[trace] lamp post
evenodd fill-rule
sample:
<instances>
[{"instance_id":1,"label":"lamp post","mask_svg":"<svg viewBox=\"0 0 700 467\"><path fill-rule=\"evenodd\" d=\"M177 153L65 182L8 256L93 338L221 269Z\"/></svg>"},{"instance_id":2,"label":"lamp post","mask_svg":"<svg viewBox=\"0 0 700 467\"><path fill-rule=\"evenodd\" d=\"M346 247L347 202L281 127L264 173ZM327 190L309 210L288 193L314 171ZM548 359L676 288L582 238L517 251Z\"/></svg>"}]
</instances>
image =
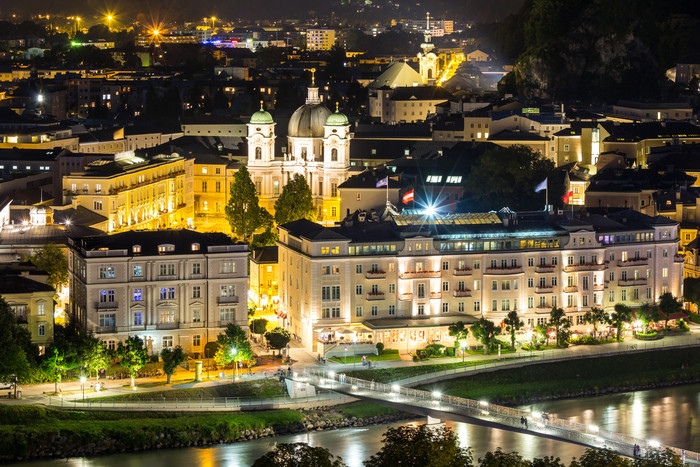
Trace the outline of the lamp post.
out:
<instances>
[{"instance_id":1,"label":"lamp post","mask_svg":"<svg viewBox=\"0 0 700 467\"><path fill-rule=\"evenodd\" d=\"M344 348L344 363L347 364L347 345L345 345Z\"/></svg>"},{"instance_id":2,"label":"lamp post","mask_svg":"<svg viewBox=\"0 0 700 467\"><path fill-rule=\"evenodd\" d=\"M84 384L86 380L85 376L81 376L80 378L82 394L82 399L84 403L85 400L85 395Z\"/></svg>"},{"instance_id":3,"label":"lamp post","mask_svg":"<svg viewBox=\"0 0 700 467\"><path fill-rule=\"evenodd\" d=\"M111 31L111 22L113 18L112 14L107 16L108 24L108 31Z\"/></svg>"},{"instance_id":4,"label":"lamp post","mask_svg":"<svg viewBox=\"0 0 700 467\"><path fill-rule=\"evenodd\" d=\"M356 366L356 352L355 345L356 347L357 338L356 334L353 334L353 367L355 370Z\"/></svg>"},{"instance_id":5,"label":"lamp post","mask_svg":"<svg viewBox=\"0 0 700 467\"><path fill-rule=\"evenodd\" d=\"M231 354L234 360L233 361L234 367L234 371L232 374L232 379L234 379L235 381L234 375L238 376L237 375L237 364L235 360L235 356L237 352L237 350L234 346L231 350Z\"/></svg>"}]
</instances>

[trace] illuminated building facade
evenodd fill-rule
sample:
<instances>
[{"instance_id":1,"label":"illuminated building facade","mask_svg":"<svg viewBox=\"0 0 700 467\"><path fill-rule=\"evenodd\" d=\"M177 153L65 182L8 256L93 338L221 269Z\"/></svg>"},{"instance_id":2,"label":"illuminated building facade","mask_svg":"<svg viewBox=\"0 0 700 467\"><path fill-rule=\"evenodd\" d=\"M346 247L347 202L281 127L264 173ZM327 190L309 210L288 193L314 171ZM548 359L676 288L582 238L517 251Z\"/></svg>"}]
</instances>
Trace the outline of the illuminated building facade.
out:
<instances>
[{"instance_id":1,"label":"illuminated building facade","mask_svg":"<svg viewBox=\"0 0 700 467\"><path fill-rule=\"evenodd\" d=\"M543 212L515 213L506 210L496 213L419 216L390 215L383 220L373 220L361 213L348 218L339 227L327 228L304 219L280 226L279 253L280 312L286 313L290 332L300 336L306 349L316 349L319 341L338 339L347 328L363 341L382 342L389 347L409 350L433 342L453 345L446 328L457 321L472 323L484 316L499 325L511 310L517 310L528 331L547 322L553 306L562 307L576 329L586 330L582 315L594 305L610 311L617 302L634 307L657 300L665 292L682 296L683 256L678 255L678 223L662 217L652 217L630 210L604 216L593 215L572 219L564 215Z\"/></svg>"}]
</instances>

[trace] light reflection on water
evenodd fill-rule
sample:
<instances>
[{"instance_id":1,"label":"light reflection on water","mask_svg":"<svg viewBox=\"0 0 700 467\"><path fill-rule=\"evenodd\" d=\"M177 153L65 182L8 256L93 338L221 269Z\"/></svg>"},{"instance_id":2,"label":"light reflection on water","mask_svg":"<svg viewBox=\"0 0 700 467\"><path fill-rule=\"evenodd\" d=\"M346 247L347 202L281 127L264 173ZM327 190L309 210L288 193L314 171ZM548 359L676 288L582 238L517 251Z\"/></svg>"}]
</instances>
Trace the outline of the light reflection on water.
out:
<instances>
[{"instance_id":1,"label":"light reflection on water","mask_svg":"<svg viewBox=\"0 0 700 467\"><path fill-rule=\"evenodd\" d=\"M655 438L662 443L696 451L700 450L697 424L700 417L700 384L605 396L532 404L524 409L548 412L552 415L643 438ZM342 457L348 467L362 467L362 462L380 449L382 436L387 425L328 431L313 432L203 448L189 448L114 455L91 458L79 458L21 463L14 465L28 467L142 467L176 467L180 465L242 467L250 466L254 460L273 448L277 442L307 442L313 446L321 446ZM501 446L506 451L517 451L527 458L549 455L558 456L566 463L583 452L585 447L528 435L461 423L446 422L454 430L461 444L472 447L476 458Z\"/></svg>"}]
</instances>

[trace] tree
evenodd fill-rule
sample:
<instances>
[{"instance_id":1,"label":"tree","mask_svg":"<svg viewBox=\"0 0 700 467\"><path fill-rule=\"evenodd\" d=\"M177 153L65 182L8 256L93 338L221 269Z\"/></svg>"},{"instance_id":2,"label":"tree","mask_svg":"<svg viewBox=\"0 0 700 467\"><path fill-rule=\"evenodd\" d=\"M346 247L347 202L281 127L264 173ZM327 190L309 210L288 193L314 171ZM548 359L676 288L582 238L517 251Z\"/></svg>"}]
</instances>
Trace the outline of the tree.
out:
<instances>
[{"instance_id":1,"label":"tree","mask_svg":"<svg viewBox=\"0 0 700 467\"><path fill-rule=\"evenodd\" d=\"M682 311L682 305L670 292L666 292L660 296L658 307L661 313L665 320L664 329L665 331L668 327L668 321L671 316L677 313Z\"/></svg>"},{"instance_id":2,"label":"tree","mask_svg":"<svg viewBox=\"0 0 700 467\"><path fill-rule=\"evenodd\" d=\"M45 272L49 275L47 282L49 286L53 287L57 291L63 286L68 284L68 262L66 257L59 247L55 244L50 243L35 252L29 259L37 268Z\"/></svg>"},{"instance_id":3,"label":"tree","mask_svg":"<svg viewBox=\"0 0 700 467\"><path fill-rule=\"evenodd\" d=\"M253 353L247 336L245 332L240 326L230 323L229 322L223 334L217 335L217 342L220 347L215 356L216 364L224 366L233 361L238 362L247 361L253 359Z\"/></svg>"},{"instance_id":4,"label":"tree","mask_svg":"<svg viewBox=\"0 0 700 467\"><path fill-rule=\"evenodd\" d=\"M568 343L569 331L572 322L566 317L563 309L561 308L553 307L550 314L549 326L555 329L557 347L563 347Z\"/></svg>"},{"instance_id":5,"label":"tree","mask_svg":"<svg viewBox=\"0 0 700 467\"><path fill-rule=\"evenodd\" d=\"M272 218L268 211L259 206L259 201L254 184L251 179L246 166L242 166L234 176L233 184L231 184L229 201L225 209L227 219L235 236L248 243L252 240L254 233L260 228L271 224Z\"/></svg>"},{"instance_id":6,"label":"tree","mask_svg":"<svg viewBox=\"0 0 700 467\"><path fill-rule=\"evenodd\" d=\"M516 452L507 453L502 451L501 447L498 447L496 451L488 452L483 457L478 459L480 467L531 467L531 462L525 459Z\"/></svg>"},{"instance_id":7,"label":"tree","mask_svg":"<svg viewBox=\"0 0 700 467\"><path fill-rule=\"evenodd\" d=\"M654 449L649 450L640 458L635 458L633 462L633 467L667 467L688 465L680 461L681 460L680 456L675 453L668 448L664 450Z\"/></svg>"},{"instance_id":8,"label":"tree","mask_svg":"<svg viewBox=\"0 0 700 467\"><path fill-rule=\"evenodd\" d=\"M424 425L418 426L401 426L394 428L390 428L384 433L382 449L363 463L365 467L394 467L399 465L405 467L468 467L473 465L473 458L470 448L461 448L453 430L446 428L435 428Z\"/></svg>"},{"instance_id":9,"label":"tree","mask_svg":"<svg viewBox=\"0 0 700 467\"><path fill-rule=\"evenodd\" d=\"M286 345L290 342L291 338L289 331L281 327L277 327L265 333L265 337L270 347L279 351L280 350L286 347Z\"/></svg>"},{"instance_id":10,"label":"tree","mask_svg":"<svg viewBox=\"0 0 700 467\"><path fill-rule=\"evenodd\" d=\"M684 279L684 284L683 288L685 301L690 302L700 307L700 278L691 278L689 277Z\"/></svg>"},{"instance_id":11,"label":"tree","mask_svg":"<svg viewBox=\"0 0 700 467\"><path fill-rule=\"evenodd\" d=\"M480 340L485 347L485 355L489 355L489 350L494 340L496 335L500 334L501 329L498 327L491 321L485 318L481 318L473 324L470 328L471 333L476 339Z\"/></svg>"},{"instance_id":12,"label":"tree","mask_svg":"<svg viewBox=\"0 0 700 467\"><path fill-rule=\"evenodd\" d=\"M120 365L129 372L131 381L131 387L135 387L135 377L138 371L147 363L148 359L147 350L142 339L137 336L131 336L123 342L119 342L116 352L117 356L120 357Z\"/></svg>"},{"instance_id":13,"label":"tree","mask_svg":"<svg viewBox=\"0 0 700 467\"><path fill-rule=\"evenodd\" d=\"M578 460L573 460L569 467L598 467L602 466L611 467L631 467L631 462L627 459L622 457L615 452L608 449L602 449L588 448Z\"/></svg>"},{"instance_id":14,"label":"tree","mask_svg":"<svg viewBox=\"0 0 700 467\"><path fill-rule=\"evenodd\" d=\"M510 334L511 342L511 346L512 350L515 350L516 332L524 326L524 322L519 318L517 310L514 310L509 312L507 316L504 320L504 324L506 325L506 331Z\"/></svg>"},{"instance_id":15,"label":"tree","mask_svg":"<svg viewBox=\"0 0 700 467\"><path fill-rule=\"evenodd\" d=\"M43 367L47 374L50 375L55 385L55 392L58 393L58 385L65 374L69 370L76 368L78 365L75 358L76 356L74 350L69 347L67 348L62 348L53 344L47 352L47 356L43 363Z\"/></svg>"},{"instance_id":16,"label":"tree","mask_svg":"<svg viewBox=\"0 0 700 467\"><path fill-rule=\"evenodd\" d=\"M25 349L31 346L31 337L28 330L18 324L13 310L1 296L0 299L0 382L11 383L15 384L16 391L16 383L24 381L28 377L30 369L30 362Z\"/></svg>"},{"instance_id":17,"label":"tree","mask_svg":"<svg viewBox=\"0 0 700 467\"><path fill-rule=\"evenodd\" d=\"M448 327L448 334L455 338L455 342L458 342L462 340L467 340L469 333L469 329L463 321L459 321L452 324Z\"/></svg>"},{"instance_id":18,"label":"tree","mask_svg":"<svg viewBox=\"0 0 700 467\"><path fill-rule=\"evenodd\" d=\"M585 323L593 325L594 335L597 335L597 327L598 323L605 323L607 318L605 311L602 308L594 307L585 313L583 318Z\"/></svg>"},{"instance_id":19,"label":"tree","mask_svg":"<svg viewBox=\"0 0 700 467\"><path fill-rule=\"evenodd\" d=\"M295 174L293 178L285 185L279 197L276 201L274 206L275 210L275 220L278 225L301 219L307 219L311 221L316 220L316 209L313 203L311 190L304 176L300 174Z\"/></svg>"},{"instance_id":20,"label":"tree","mask_svg":"<svg viewBox=\"0 0 700 467\"><path fill-rule=\"evenodd\" d=\"M163 370L167 377L167 383L170 384L172 375L178 366L184 362L187 357L180 344L173 348L163 348L160 355L163 361Z\"/></svg>"},{"instance_id":21,"label":"tree","mask_svg":"<svg viewBox=\"0 0 700 467\"><path fill-rule=\"evenodd\" d=\"M278 467L345 467L345 465L340 457L336 457L323 447L312 447L305 443L294 443L292 444L278 444L274 450L270 451L259 458L252 464L252 467L267 467L271 466Z\"/></svg>"},{"instance_id":22,"label":"tree","mask_svg":"<svg viewBox=\"0 0 700 467\"><path fill-rule=\"evenodd\" d=\"M93 370L95 373L97 383L99 379L99 371L108 367L111 362L113 357L112 353L108 350L103 341L92 336L86 336L83 341L79 354L79 358L82 364L88 370L88 376Z\"/></svg>"},{"instance_id":23,"label":"tree","mask_svg":"<svg viewBox=\"0 0 700 467\"><path fill-rule=\"evenodd\" d=\"M614 311L610 315L607 321L616 331L616 340L619 342L621 339L621 335L622 329L625 323L629 322L631 318L631 309L627 306L619 303L614 305Z\"/></svg>"},{"instance_id":24,"label":"tree","mask_svg":"<svg viewBox=\"0 0 700 467\"><path fill-rule=\"evenodd\" d=\"M644 334L648 333L648 327L651 322L657 322L660 320L661 316L657 307L653 304L643 303L635 313L636 317L642 322L644 329Z\"/></svg>"},{"instance_id":25,"label":"tree","mask_svg":"<svg viewBox=\"0 0 700 467\"><path fill-rule=\"evenodd\" d=\"M487 150L480 157L465 180L465 198L471 210L482 212L493 210L499 210L506 205L515 211L542 209L545 200L543 194L534 192L534 187L548 177L549 184L549 200L558 200L560 188L557 182L558 178L554 163L544 157L538 152L524 146L517 145L506 148L499 147Z\"/></svg>"},{"instance_id":26,"label":"tree","mask_svg":"<svg viewBox=\"0 0 700 467\"><path fill-rule=\"evenodd\" d=\"M254 334L261 335L265 334L267 325L269 323L267 319L263 318L259 318L251 321L249 326L250 332Z\"/></svg>"}]
</instances>

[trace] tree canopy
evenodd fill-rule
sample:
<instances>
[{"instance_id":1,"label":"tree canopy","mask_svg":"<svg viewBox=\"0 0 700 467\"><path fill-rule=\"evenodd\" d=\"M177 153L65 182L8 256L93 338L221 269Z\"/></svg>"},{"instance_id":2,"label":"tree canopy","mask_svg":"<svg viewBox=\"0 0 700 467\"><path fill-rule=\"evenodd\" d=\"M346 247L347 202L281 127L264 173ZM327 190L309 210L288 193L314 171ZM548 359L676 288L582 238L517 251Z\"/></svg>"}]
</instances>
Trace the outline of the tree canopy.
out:
<instances>
[{"instance_id":1,"label":"tree canopy","mask_svg":"<svg viewBox=\"0 0 700 467\"><path fill-rule=\"evenodd\" d=\"M663 317L665 321L664 329L668 328L668 321L673 314L678 313L682 311L682 305L670 292L666 292L659 297L658 308Z\"/></svg>"},{"instance_id":2,"label":"tree canopy","mask_svg":"<svg viewBox=\"0 0 700 467\"><path fill-rule=\"evenodd\" d=\"M25 352L24 347L29 345L31 338L28 331L17 323L16 317L14 312L4 299L0 296L0 381L5 382L21 382L28 377L30 368L30 363Z\"/></svg>"},{"instance_id":3,"label":"tree canopy","mask_svg":"<svg viewBox=\"0 0 700 467\"><path fill-rule=\"evenodd\" d=\"M270 451L259 458L251 465L253 467L345 467L345 465L340 457L336 457L323 447L312 447L305 443L293 443L289 444L278 444L274 450Z\"/></svg>"},{"instance_id":4,"label":"tree canopy","mask_svg":"<svg viewBox=\"0 0 700 467\"><path fill-rule=\"evenodd\" d=\"M28 258L38 269L44 271L49 275L47 283L57 291L60 287L68 284L68 262L66 256L56 244L49 243L36 252Z\"/></svg>"},{"instance_id":5,"label":"tree canopy","mask_svg":"<svg viewBox=\"0 0 700 467\"><path fill-rule=\"evenodd\" d=\"M550 317L549 324L555 331L557 347L565 347L568 341L569 334L569 330L571 326L571 321L566 317L563 309L561 308L553 307L550 313Z\"/></svg>"},{"instance_id":6,"label":"tree canopy","mask_svg":"<svg viewBox=\"0 0 700 467\"><path fill-rule=\"evenodd\" d=\"M280 350L286 347L286 345L290 342L291 336L288 330L281 327L277 327L265 333L265 337L269 345L274 349Z\"/></svg>"},{"instance_id":7,"label":"tree canopy","mask_svg":"<svg viewBox=\"0 0 700 467\"><path fill-rule=\"evenodd\" d=\"M164 348L161 352L161 358L163 361L163 370L167 377L167 383L170 384L172 375L179 365L185 361L187 357L180 345L173 348Z\"/></svg>"},{"instance_id":8,"label":"tree canopy","mask_svg":"<svg viewBox=\"0 0 700 467\"><path fill-rule=\"evenodd\" d=\"M245 242L250 243L255 232L260 229L271 224L273 218L266 209L260 207L258 198L255 186L245 165L241 167L234 176L233 184L231 184L229 200L225 210L228 221L235 236Z\"/></svg>"},{"instance_id":9,"label":"tree canopy","mask_svg":"<svg viewBox=\"0 0 700 467\"><path fill-rule=\"evenodd\" d=\"M514 211L543 210L545 204L545 192L534 193L534 188L547 177L549 182L549 202L554 205L559 199L561 189L554 163L529 147L518 145L506 148L498 147L487 150L473 167L465 183L465 203L470 212L486 212L508 207Z\"/></svg>"},{"instance_id":10,"label":"tree canopy","mask_svg":"<svg viewBox=\"0 0 700 467\"><path fill-rule=\"evenodd\" d=\"M597 307L592 307L590 310L586 311L583 318L585 323L593 325L594 333L598 334L597 333L597 327L599 323L604 324L608 316L605 311L601 308Z\"/></svg>"},{"instance_id":11,"label":"tree canopy","mask_svg":"<svg viewBox=\"0 0 700 467\"><path fill-rule=\"evenodd\" d=\"M623 304L617 303L614 307L614 311L610 315L608 319L608 323L616 330L616 340L619 341L621 340L621 334L624 324L630 321L632 312L630 308Z\"/></svg>"},{"instance_id":12,"label":"tree canopy","mask_svg":"<svg viewBox=\"0 0 700 467\"><path fill-rule=\"evenodd\" d=\"M223 334L217 335L217 342L220 346L215 356L217 364L225 365L233 361L238 362L248 361L252 359L254 355L245 331L239 326L229 322Z\"/></svg>"},{"instance_id":13,"label":"tree canopy","mask_svg":"<svg viewBox=\"0 0 700 467\"><path fill-rule=\"evenodd\" d=\"M470 330L474 337L482 342L485 347L485 354L488 355L490 348L494 341L496 335L500 334L501 329L495 325L492 321L482 317L471 326Z\"/></svg>"},{"instance_id":14,"label":"tree canopy","mask_svg":"<svg viewBox=\"0 0 700 467\"><path fill-rule=\"evenodd\" d=\"M307 219L313 221L316 219L316 210L313 202L311 190L304 176L300 174L295 174L293 178L285 185L279 197L276 201L274 206L275 210L275 222L279 225L289 222L301 219Z\"/></svg>"},{"instance_id":15,"label":"tree canopy","mask_svg":"<svg viewBox=\"0 0 700 467\"><path fill-rule=\"evenodd\" d=\"M516 332L524 326L524 322L519 318L517 310L511 310L503 321L506 327L506 331L510 334L511 344L511 348L515 351Z\"/></svg>"},{"instance_id":16,"label":"tree canopy","mask_svg":"<svg viewBox=\"0 0 700 467\"><path fill-rule=\"evenodd\" d=\"M148 354L143 340L137 336L131 336L123 342L119 342L116 351L117 356L120 357L120 365L129 372L131 380L131 387L135 386L135 377L137 373L148 361Z\"/></svg>"}]
</instances>

